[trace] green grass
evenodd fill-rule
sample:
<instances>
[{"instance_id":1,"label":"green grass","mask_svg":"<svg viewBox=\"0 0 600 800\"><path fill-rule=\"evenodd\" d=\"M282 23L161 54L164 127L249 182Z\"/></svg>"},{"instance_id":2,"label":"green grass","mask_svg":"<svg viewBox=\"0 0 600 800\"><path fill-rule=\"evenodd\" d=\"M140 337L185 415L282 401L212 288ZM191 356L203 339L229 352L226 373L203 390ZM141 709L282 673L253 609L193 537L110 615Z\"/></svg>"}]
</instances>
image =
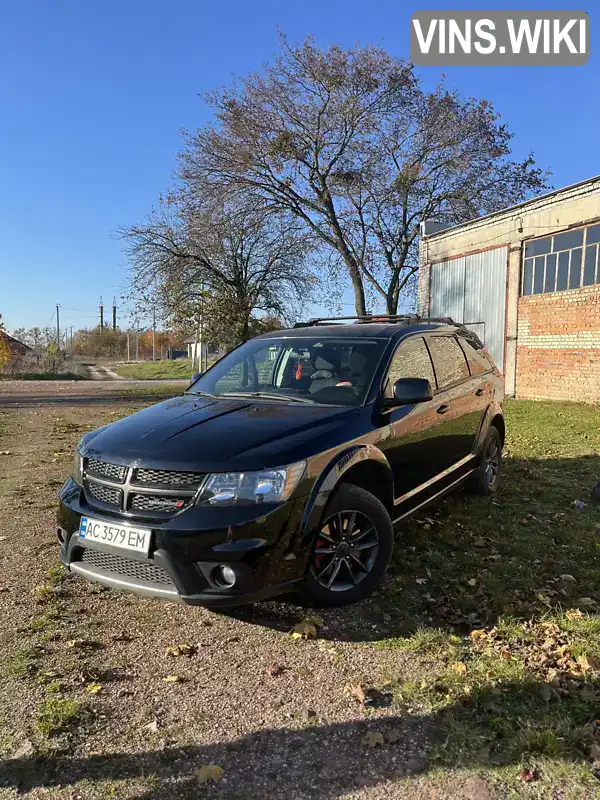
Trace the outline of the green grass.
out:
<instances>
[{"instance_id":1,"label":"green grass","mask_svg":"<svg viewBox=\"0 0 600 800\"><path fill-rule=\"evenodd\" d=\"M59 697L52 691L49 696L44 700L38 711L35 724L36 729L42 734L49 737L62 733L70 727L80 715L82 711L82 705L79 701L72 699Z\"/></svg>"},{"instance_id":2,"label":"green grass","mask_svg":"<svg viewBox=\"0 0 600 800\"><path fill-rule=\"evenodd\" d=\"M178 359L176 360L167 360L152 362L142 362L117 366L113 369L118 375L125 378L140 379L158 379L162 380L175 379L186 379L190 380L192 375L192 363L190 359Z\"/></svg>"},{"instance_id":3,"label":"green grass","mask_svg":"<svg viewBox=\"0 0 600 800\"><path fill-rule=\"evenodd\" d=\"M38 653L35 648L30 646L24 646L14 651L8 662L8 671L14 678L24 679L32 675L38 669L37 660Z\"/></svg>"},{"instance_id":4,"label":"green grass","mask_svg":"<svg viewBox=\"0 0 600 800\"><path fill-rule=\"evenodd\" d=\"M19 373L9 376L0 376L0 379L9 380L21 380L34 381L38 380L42 381L55 380L76 381L86 379L83 375L72 372L27 372L25 373Z\"/></svg>"},{"instance_id":5,"label":"green grass","mask_svg":"<svg viewBox=\"0 0 600 800\"><path fill-rule=\"evenodd\" d=\"M590 492L600 477L600 409L596 406L564 403L508 401L505 408L507 435L503 483L498 495L490 499L457 493L403 525L388 583L374 604L385 617L390 635L376 644L381 647L409 651L414 661L412 681L390 675L396 702L431 714L438 739L432 762L451 767L485 768L505 779L502 765L542 765L546 775L555 775L557 781L570 781L576 796L593 796L588 790L599 785L587 765L592 737L591 721L600 709L600 509ZM509 774L518 782L518 769Z\"/></svg>"}]
</instances>

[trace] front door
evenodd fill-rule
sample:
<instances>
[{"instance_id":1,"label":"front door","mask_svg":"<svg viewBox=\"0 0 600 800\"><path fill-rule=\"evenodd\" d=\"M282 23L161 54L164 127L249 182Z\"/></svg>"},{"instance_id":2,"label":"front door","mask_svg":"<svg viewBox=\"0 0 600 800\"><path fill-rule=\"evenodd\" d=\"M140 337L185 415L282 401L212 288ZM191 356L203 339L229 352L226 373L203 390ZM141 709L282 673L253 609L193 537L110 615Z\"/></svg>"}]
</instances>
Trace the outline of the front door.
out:
<instances>
[{"instance_id":1,"label":"front door","mask_svg":"<svg viewBox=\"0 0 600 800\"><path fill-rule=\"evenodd\" d=\"M491 387L488 382L486 391L485 387L486 381L482 381L480 377L471 375L465 354L456 337L452 335L429 335L426 340L432 357L438 385L446 393L448 409L447 415L451 426L451 437L448 443L448 467L469 456L474 449L475 440L485 408L489 402Z\"/></svg>"},{"instance_id":2,"label":"front door","mask_svg":"<svg viewBox=\"0 0 600 800\"><path fill-rule=\"evenodd\" d=\"M382 413L382 424L389 426L388 435L379 445L387 457L394 474L395 494L397 499L433 478L448 465L446 455L451 439L451 426L446 393L436 393L436 381L430 356L423 337L415 336L400 343L393 356L384 384L384 396L392 398L394 382L401 378L424 378L430 380L435 395L431 401L401 406Z\"/></svg>"}]
</instances>

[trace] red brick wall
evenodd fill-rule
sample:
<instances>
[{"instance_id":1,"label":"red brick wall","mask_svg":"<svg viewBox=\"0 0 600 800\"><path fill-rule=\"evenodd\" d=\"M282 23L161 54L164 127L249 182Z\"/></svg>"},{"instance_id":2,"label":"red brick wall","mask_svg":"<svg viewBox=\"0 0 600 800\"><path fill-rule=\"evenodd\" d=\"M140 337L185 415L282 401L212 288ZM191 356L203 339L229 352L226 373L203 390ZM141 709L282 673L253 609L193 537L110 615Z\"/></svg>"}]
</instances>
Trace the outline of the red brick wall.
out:
<instances>
[{"instance_id":1,"label":"red brick wall","mask_svg":"<svg viewBox=\"0 0 600 800\"><path fill-rule=\"evenodd\" d=\"M600 402L600 285L581 289L519 298L516 379L516 396L522 398L539 399L543 398Z\"/></svg>"}]
</instances>

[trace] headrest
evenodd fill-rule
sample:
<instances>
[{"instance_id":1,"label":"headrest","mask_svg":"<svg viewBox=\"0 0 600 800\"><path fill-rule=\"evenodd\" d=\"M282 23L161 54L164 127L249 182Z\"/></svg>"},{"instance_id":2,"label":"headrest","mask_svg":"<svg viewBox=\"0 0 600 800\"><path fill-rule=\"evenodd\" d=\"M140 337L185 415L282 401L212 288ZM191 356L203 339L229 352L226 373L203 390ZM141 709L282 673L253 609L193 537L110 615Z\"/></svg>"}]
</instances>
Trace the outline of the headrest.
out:
<instances>
[{"instance_id":1,"label":"headrest","mask_svg":"<svg viewBox=\"0 0 600 800\"><path fill-rule=\"evenodd\" d=\"M316 370L334 370L340 365L340 354L335 349L327 347L320 348L313 350L313 362Z\"/></svg>"},{"instance_id":2,"label":"headrest","mask_svg":"<svg viewBox=\"0 0 600 800\"><path fill-rule=\"evenodd\" d=\"M350 356L350 363L351 369L353 373L361 374L364 373L366 364L367 364L368 360L367 356L363 353L354 348Z\"/></svg>"}]
</instances>

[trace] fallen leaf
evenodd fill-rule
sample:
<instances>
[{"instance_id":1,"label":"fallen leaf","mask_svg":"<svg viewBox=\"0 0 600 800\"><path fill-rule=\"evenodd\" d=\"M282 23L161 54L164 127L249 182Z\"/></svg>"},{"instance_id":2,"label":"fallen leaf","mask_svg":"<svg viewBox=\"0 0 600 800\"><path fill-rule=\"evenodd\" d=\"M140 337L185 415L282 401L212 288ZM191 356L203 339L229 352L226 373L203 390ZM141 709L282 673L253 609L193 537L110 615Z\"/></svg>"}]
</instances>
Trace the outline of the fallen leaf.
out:
<instances>
[{"instance_id":1,"label":"fallen leaf","mask_svg":"<svg viewBox=\"0 0 600 800\"><path fill-rule=\"evenodd\" d=\"M580 610L581 609L573 608L566 611L565 614L566 617L571 620L577 619L582 617L583 615Z\"/></svg>"},{"instance_id":2,"label":"fallen leaf","mask_svg":"<svg viewBox=\"0 0 600 800\"><path fill-rule=\"evenodd\" d=\"M468 585L472 587L476 586L477 582L478 581L474 578L467 580Z\"/></svg>"},{"instance_id":3,"label":"fallen leaf","mask_svg":"<svg viewBox=\"0 0 600 800\"><path fill-rule=\"evenodd\" d=\"M416 581L417 584L422 585L423 585L427 583L427 579L425 578L417 578Z\"/></svg>"},{"instance_id":4,"label":"fallen leaf","mask_svg":"<svg viewBox=\"0 0 600 800\"><path fill-rule=\"evenodd\" d=\"M577 656L576 661L580 668L583 673L589 672L591 668L589 662L585 654L580 654L582 655Z\"/></svg>"},{"instance_id":5,"label":"fallen leaf","mask_svg":"<svg viewBox=\"0 0 600 800\"><path fill-rule=\"evenodd\" d=\"M560 577L562 580L570 582L575 582L576 579L575 579L573 575L569 574L562 574Z\"/></svg>"},{"instance_id":6,"label":"fallen leaf","mask_svg":"<svg viewBox=\"0 0 600 800\"><path fill-rule=\"evenodd\" d=\"M94 682L87 685L86 690L89 694L98 694L102 689L103 688L101 684L97 682Z\"/></svg>"},{"instance_id":7,"label":"fallen leaf","mask_svg":"<svg viewBox=\"0 0 600 800\"><path fill-rule=\"evenodd\" d=\"M6 450L4 451L0 451L0 455L8 456L12 454L12 451Z\"/></svg>"},{"instance_id":8,"label":"fallen leaf","mask_svg":"<svg viewBox=\"0 0 600 800\"><path fill-rule=\"evenodd\" d=\"M534 779L535 775L533 770L529 768L521 769L520 775L520 779L525 782L530 782Z\"/></svg>"},{"instance_id":9,"label":"fallen leaf","mask_svg":"<svg viewBox=\"0 0 600 800\"><path fill-rule=\"evenodd\" d=\"M30 756L34 753L34 746L29 739L25 739L15 752L12 754L12 758L15 759L24 758Z\"/></svg>"},{"instance_id":10,"label":"fallen leaf","mask_svg":"<svg viewBox=\"0 0 600 800\"><path fill-rule=\"evenodd\" d=\"M460 676L461 676L465 675L467 671L467 667L465 663L461 661L457 661L453 666L454 671Z\"/></svg>"},{"instance_id":11,"label":"fallen leaf","mask_svg":"<svg viewBox=\"0 0 600 800\"><path fill-rule=\"evenodd\" d=\"M190 657L196 653L197 649L193 646L187 643L183 643L183 644L168 646L165 652L167 656L178 657L184 655Z\"/></svg>"},{"instance_id":12,"label":"fallen leaf","mask_svg":"<svg viewBox=\"0 0 600 800\"><path fill-rule=\"evenodd\" d=\"M405 738L405 734L399 729L391 729L385 733L385 738L387 742L393 744L398 742Z\"/></svg>"},{"instance_id":13,"label":"fallen leaf","mask_svg":"<svg viewBox=\"0 0 600 800\"><path fill-rule=\"evenodd\" d=\"M579 599L579 603L582 605L587 606L593 606L597 604L595 600L591 598L587 597L585 597Z\"/></svg>"},{"instance_id":14,"label":"fallen leaf","mask_svg":"<svg viewBox=\"0 0 600 800\"><path fill-rule=\"evenodd\" d=\"M142 727L144 728L143 729L149 732L154 733L158 732L159 728L159 724L157 720L155 720Z\"/></svg>"},{"instance_id":15,"label":"fallen leaf","mask_svg":"<svg viewBox=\"0 0 600 800\"><path fill-rule=\"evenodd\" d=\"M373 731L368 731L363 738L362 742L369 747L373 748L377 746L385 744L385 740L383 734L379 732Z\"/></svg>"},{"instance_id":16,"label":"fallen leaf","mask_svg":"<svg viewBox=\"0 0 600 800\"><path fill-rule=\"evenodd\" d=\"M344 694L356 700L360 704L364 705L366 697L365 692L361 684L348 682L344 687Z\"/></svg>"},{"instance_id":17,"label":"fallen leaf","mask_svg":"<svg viewBox=\"0 0 600 800\"><path fill-rule=\"evenodd\" d=\"M301 639L299 638L307 639L316 636L316 629L315 625L305 620L302 620L294 626L291 632L292 637L296 639Z\"/></svg>"},{"instance_id":18,"label":"fallen leaf","mask_svg":"<svg viewBox=\"0 0 600 800\"><path fill-rule=\"evenodd\" d=\"M183 682L183 678L181 676L173 674L168 674L170 675L165 676L163 680L166 682L171 683L176 683Z\"/></svg>"},{"instance_id":19,"label":"fallen leaf","mask_svg":"<svg viewBox=\"0 0 600 800\"><path fill-rule=\"evenodd\" d=\"M223 774L223 769L219 766L215 764L208 764L206 765L202 765L196 772L196 776L199 782L217 781L221 779Z\"/></svg>"},{"instance_id":20,"label":"fallen leaf","mask_svg":"<svg viewBox=\"0 0 600 800\"><path fill-rule=\"evenodd\" d=\"M324 625L324 621L322 617L315 615L310 615L305 617L303 621L308 623L314 625L315 627Z\"/></svg>"}]
</instances>

